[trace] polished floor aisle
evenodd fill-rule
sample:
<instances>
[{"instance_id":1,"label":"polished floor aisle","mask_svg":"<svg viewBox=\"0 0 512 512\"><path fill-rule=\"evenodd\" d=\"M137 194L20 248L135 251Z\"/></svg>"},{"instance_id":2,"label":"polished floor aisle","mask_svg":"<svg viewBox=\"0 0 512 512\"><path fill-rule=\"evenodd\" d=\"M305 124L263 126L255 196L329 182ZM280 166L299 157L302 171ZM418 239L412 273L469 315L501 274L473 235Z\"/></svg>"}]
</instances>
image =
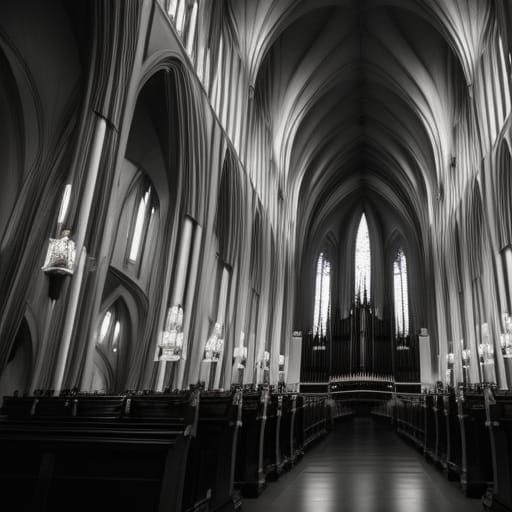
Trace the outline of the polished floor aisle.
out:
<instances>
[{"instance_id":1,"label":"polished floor aisle","mask_svg":"<svg viewBox=\"0 0 512 512\"><path fill-rule=\"evenodd\" d=\"M431 465L416 451L399 438L385 423L370 417L358 417L337 426L333 432L309 451L301 462L290 472L282 476L278 482L270 483L259 499L243 499L243 512L349 512L474 512L483 510L480 500L473 500L465 498L455 483L447 481L441 472Z\"/></svg>"}]
</instances>

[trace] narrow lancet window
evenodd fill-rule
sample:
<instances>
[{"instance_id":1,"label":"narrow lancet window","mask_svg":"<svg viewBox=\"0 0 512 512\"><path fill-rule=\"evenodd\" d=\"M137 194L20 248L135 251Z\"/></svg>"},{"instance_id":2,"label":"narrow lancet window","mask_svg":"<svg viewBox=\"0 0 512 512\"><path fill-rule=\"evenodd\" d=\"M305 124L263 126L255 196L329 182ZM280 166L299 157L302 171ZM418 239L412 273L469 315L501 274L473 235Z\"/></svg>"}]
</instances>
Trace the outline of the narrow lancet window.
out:
<instances>
[{"instance_id":1,"label":"narrow lancet window","mask_svg":"<svg viewBox=\"0 0 512 512\"><path fill-rule=\"evenodd\" d=\"M129 255L129 261L135 262L139 254L139 250L143 238L145 226L147 218L147 214L151 191L151 188L148 188L144 195L141 197L138 208ZM154 207L151 211L152 216L154 212Z\"/></svg>"},{"instance_id":2,"label":"narrow lancet window","mask_svg":"<svg viewBox=\"0 0 512 512\"><path fill-rule=\"evenodd\" d=\"M408 293L407 268L405 255L400 248L393 263L394 298L395 322L395 334L396 338L403 338L409 336L409 316Z\"/></svg>"},{"instance_id":3,"label":"narrow lancet window","mask_svg":"<svg viewBox=\"0 0 512 512\"><path fill-rule=\"evenodd\" d=\"M328 318L330 313L330 276L331 264L325 257L323 253L320 253L317 263L316 281L315 290L314 317L314 334L322 337L326 335Z\"/></svg>"},{"instance_id":4,"label":"narrow lancet window","mask_svg":"<svg viewBox=\"0 0 512 512\"><path fill-rule=\"evenodd\" d=\"M370 301L371 297L370 293L371 287L371 257L369 233L365 215L363 212L357 233L355 248L355 297L357 301L362 303L365 300Z\"/></svg>"}]
</instances>

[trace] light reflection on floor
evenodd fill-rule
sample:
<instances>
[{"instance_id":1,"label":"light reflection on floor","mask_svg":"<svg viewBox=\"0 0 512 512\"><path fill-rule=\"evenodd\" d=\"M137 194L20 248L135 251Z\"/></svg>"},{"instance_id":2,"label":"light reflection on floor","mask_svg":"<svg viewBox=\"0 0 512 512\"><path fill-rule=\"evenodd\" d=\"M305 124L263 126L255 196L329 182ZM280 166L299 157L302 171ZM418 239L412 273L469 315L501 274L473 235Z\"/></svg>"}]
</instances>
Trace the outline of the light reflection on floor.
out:
<instances>
[{"instance_id":1,"label":"light reflection on floor","mask_svg":"<svg viewBox=\"0 0 512 512\"><path fill-rule=\"evenodd\" d=\"M286 474L276 483L270 483L260 498L243 502L243 512L344 512L474 512L483 510L479 500L470 500L465 498L454 482L449 482L417 452L408 446L391 431L388 426L369 417L361 417L340 426L326 439L311 450L292 472Z\"/></svg>"}]
</instances>

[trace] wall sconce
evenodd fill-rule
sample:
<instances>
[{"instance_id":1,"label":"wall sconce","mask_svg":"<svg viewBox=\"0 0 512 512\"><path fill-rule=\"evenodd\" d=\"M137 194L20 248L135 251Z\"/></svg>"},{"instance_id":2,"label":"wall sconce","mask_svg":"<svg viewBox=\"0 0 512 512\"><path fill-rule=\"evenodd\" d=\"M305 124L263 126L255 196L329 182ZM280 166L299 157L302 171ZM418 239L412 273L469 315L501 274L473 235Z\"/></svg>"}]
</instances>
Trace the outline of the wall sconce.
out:
<instances>
[{"instance_id":1,"label":"wall sconce","mask_svg":"<svg viewBox=\"0 0 512 512\"><path fill-rule=\"evenodd\" d=\"M505 330L505 333L500 335L500 342L501 346L502 354L507 357L512 357L512 317L507 313L503 313L503 322Z\"/></svg>"},{"instance_id":2,"label":"wall sconce","mask_svg":"<svg viewBox=\"0 0 512 512\"><path fill-rule=\"evenodd\" d=\"M64 189L57 220L56 238L49 238L49 245L44 263L41 268L48 276L50 281L49 286L49 295L52 300L59 299L60 291L65 276L73 274L76 256L76 246L74 241L69 238L70 230L61 230L66 219L70 201L72 184L67 184Z\"/></svg>"},{"instance_id":3,"label":"wall sconce","mask_svg":"<svg viewBox=\"0 0 512 512\"><path fill-rule=\"evenodd\" d=\"M454 370L455 356L453 352L449 352L446 357L447 363L446 377L446 381L447 385L453 387L454 383Z\"/></svg>"},{"instance_id":4,"label":"wall sconce","mask_svg":"<svg viewBox=\"0 0 512 512\"><path fill-rule=\"evenodd\" d=\"M248 350L246 346L244 346L244 341L245 335L242 330L240 337L240 342L238 347L234 347L233 354L233 358L239 358L239 362L237 366L238 369L244 369L246 364L247 358Z\"/></svg>"},{"instance_id":5,"label":"wall sconce","mask_svg":"<svg viewBox=\"0 0 512 512\"><path fill-rule=\"evenodd\" d=\"M264 370L269 370L269 367L270 355L269 351L264 351L264 364L263 366Z\"/></svg>"},{"instance_id":6,"label":"wall sconce","mask_svg":"<svg viewBox=\"0 0 512 512\"><path fill-rule=\"evenodd\" d=\"M269 370L270 352L265 350L262 358L257 363L260 368L264 370Z\"/></svg>"},{"instance_id":7,"label":"wall sconce","mask_svg":"<svg viewBox=\"0 0 512 512\"><path fill-rule=\"evenodd\" d=\"M46 257L43 265L41 269L49 278L49 287L48 292L49 296L52 300L56 300L60 297L60 292L65 276L74 274L74 269L76 254L76 249L75 242L69 238L70 230L64 230L60 238L50 238Z\"/></svg>"},{"instance_id":8,"label":"wall sconce","mask_svg":"<svg viewBox=\"0 0 512 512\"><path fill-rule=\"evenodd\" d=\"M466 369L469 368L470 364L471 353L470 349L463 349L462 352L462 368Z\"/></svg>"},{"instance_id":9,"label":"wall sconce","mask_svg":"<svg viewBox=\"0 0 512 512\"><path fill-rule=\"evenodd\" d=\"M223 327L222 323L218 322L214 325L214 330L212 334L208 339L205 346L203 361L206 362L215 362L219 361L221 353L223 350L224 344L224 340L221 338L222 334Z\"/></svg>"},{"instance_id":10,"label":"wall sconce","mask_svg":"<svg viewBox=\"0 0 512 512\"><path fill-rule=\"evenodd\" d=\"M481 364L482 363L486 363L490 361L488 360L493 360L494 353L494 349L490 343L482 343L484 344L479 344L478 351Z\"/></svg>"},{"instance_id":11,"label":"wall sconce","mask_svg":"<svg viewBox=\"0 0 512 512\"><path fill-rule=\"evenodd\" d=\"M63 230L61 238L50 238L48 249L42 270L49 275L53 275L57 274L62 275L72 275L74 271L74 267L76 255L76 251L75 242L69 238L70 232L69 230Z\"/></svg>"},{"instance_id":12,"label":"wall sconce","mask_svg":"<svg viewBox=\"0 0 512 512\"><path fill-rule=\"evenodd\" d=\"M500 339L502 352L503 355L508 357L512 357L512 339L511 334L507 333L500 335Z\"/></svg>"},{"instance_id":13,"label":"wall sconce","mask_svg":"<svg viewBox=\"0 0 512 512\"><path fill-rule=\"evenodd\" d=\"M483 323L481 326L481 338L482 342L478 348L480 363L489 363L490 361L494 361L494 349L493 345L490 341L489 336L489 327L487 323Z\"/></svg>"},{"instance_id":14,"label":"wall sconce","mask_svg":"<svg viewBox=\"0 0 512 512\"><path fill-rule=\"evenodd\" d=\"M184 335L182 331L183 323L183 308L180 306L174 306L168 309L164 331L163 331L159 345L161 352L160 360L165 361L176 361L180 360L182 355Z\"/></svg>"}]
</instances>

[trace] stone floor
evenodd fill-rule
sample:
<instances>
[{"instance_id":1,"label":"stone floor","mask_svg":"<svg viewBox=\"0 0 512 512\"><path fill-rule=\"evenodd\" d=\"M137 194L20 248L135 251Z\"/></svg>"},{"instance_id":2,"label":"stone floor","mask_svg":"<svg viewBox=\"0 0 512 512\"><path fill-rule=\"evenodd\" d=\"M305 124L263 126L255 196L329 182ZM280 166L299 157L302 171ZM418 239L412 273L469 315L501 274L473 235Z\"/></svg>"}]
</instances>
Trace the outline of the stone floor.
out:
<instances>
[{"instance_id":1,"label":"stone floor","mask_svg":"<svg viewBox=\"0 0 512 512\"><path fill-rule=\"evenodd\" d=\"M483 510L480 500L465 498L455 482L450 482L431 464L426 461L423 456L404 442L382 421L367 417L358 417L336 426L329 436L310 449L296 467L290 472L285 474L275 483L270 483L258 499L243 499L243 512L344 512L474 512Z\"/></svg>"}]
</instances>

